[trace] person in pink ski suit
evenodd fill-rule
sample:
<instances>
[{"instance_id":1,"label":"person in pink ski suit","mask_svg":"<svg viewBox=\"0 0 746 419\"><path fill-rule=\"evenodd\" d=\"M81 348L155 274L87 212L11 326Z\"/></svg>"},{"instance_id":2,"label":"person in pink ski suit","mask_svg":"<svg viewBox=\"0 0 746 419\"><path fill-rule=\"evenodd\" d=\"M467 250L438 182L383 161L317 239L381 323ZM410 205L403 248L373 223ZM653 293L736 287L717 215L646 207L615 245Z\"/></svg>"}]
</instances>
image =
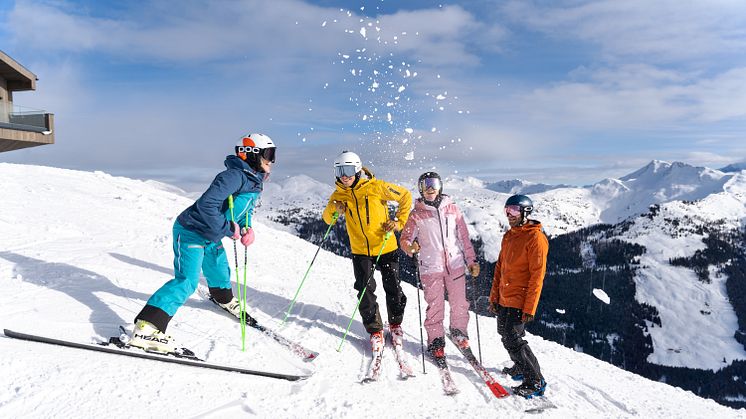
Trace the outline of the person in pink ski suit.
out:
<instances>
[{"instance_id":1,"label":"person in pink ski suit","mask_svg":"<svg viewBox=\"0 0 746 419\"><path fill-rule=\"evenodd\" d=\"M479 274L479 267L462 213L449 196L442 194L442 183L438 173L426 172L419 177L418 186L421 196L416 202L414 209L405 225L400 238L401 248L410 256L418 252L419 273L427 304L426 319L424 323L428 338L428 350L436 359L444 355L444 325L445 303L444 292L447 291L450 308L450 331L461 347L461 340L468 347L468 337L469 303L466 298L465 279L467 267L470 275L475 279Z\"/></svg>"}]
</instances>

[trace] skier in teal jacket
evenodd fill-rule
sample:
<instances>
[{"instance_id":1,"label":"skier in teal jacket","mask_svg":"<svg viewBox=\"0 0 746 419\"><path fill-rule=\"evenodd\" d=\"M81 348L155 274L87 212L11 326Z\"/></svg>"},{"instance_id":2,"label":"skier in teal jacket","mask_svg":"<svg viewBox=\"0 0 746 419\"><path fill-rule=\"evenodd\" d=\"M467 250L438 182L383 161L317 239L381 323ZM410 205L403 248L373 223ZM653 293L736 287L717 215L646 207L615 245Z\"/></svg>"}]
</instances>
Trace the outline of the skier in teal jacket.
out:
<instances>
[{"instance_id":1,"label":"skier in teal jacket","mask_svg":"<svg viewBox=\"0 0 746 419\"><path fill-rule=\"evenodd\" d=\"M235 148L235 155L227 156L225 163L226 169L217 175L209 187L198 200L179 215L173 226L174 278L163 285L150 297L145 306L135 318L135 327L129 345L157 352L170 353L180 350L172 338L164 334L171 319L198 286L200 273L204 274L212 298L222 307L236 316L240 316L240 304L233 294L230 279L230 267L221 241L225 236L240 241L246 247L254 241L254 233L251 227L251 218L254 207L263 189L263 182L270 172L275 159L275 145L268 136L261 134L251 134L241 138ZM233 201L234 207L232 211L229 207L229 196Z\"/></svg>"}]
</instances>

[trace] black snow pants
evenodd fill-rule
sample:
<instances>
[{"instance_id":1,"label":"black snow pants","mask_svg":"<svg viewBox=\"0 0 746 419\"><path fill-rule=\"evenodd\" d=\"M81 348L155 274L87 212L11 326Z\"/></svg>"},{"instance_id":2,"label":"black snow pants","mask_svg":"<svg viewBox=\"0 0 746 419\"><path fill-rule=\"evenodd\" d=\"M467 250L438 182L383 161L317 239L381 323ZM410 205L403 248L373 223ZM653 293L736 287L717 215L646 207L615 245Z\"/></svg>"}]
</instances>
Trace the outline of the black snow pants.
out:
<instances>
[{"instance_id":1,"label":"black snow pants","mask_svg":"<svg viewBox=\"0 0 746 419\"><path fill-rule=\"evenodd\" d=\"M524 337L525 335L525 324L521 322L522 310L517 308L498 306L497 320L498 322L498 332L501 336L501 340L511 359L520 369L524 376L524 382L534 383L544 379L541 373L539 364L537 360Z\"/></svg>"},{"instance_id":2,"label":"black snow pants","mask_svg":"<svg viewBox=\"0 0 746 419\"><path fill-rule=\"evenodd\" d=\"M382 330L383 326L380 313L375 294L376 284L373 274L376 257L352 254L355 279L354 289L358 291L358 299L367 282L367 289L360 303L359 310L366 330L370 333ZM400 324L403 319L404 310L406 305L406 297L403 293L400 284L398 254L396 250L380 256L377 267L381 273L383 286L386 296L386 304L389 324Z\"/></svg>"}]
</instances>

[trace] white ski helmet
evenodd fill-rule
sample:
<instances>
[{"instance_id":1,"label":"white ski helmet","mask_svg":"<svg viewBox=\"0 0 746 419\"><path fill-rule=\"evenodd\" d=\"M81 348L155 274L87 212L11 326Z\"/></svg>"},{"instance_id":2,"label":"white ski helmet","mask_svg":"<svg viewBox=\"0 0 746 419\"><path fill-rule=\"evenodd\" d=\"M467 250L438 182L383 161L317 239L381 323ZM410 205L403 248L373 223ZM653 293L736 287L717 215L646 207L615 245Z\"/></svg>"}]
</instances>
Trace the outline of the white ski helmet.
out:
<instances>
[{"instance_id":1,"label":"white ski helmet","mask_svg":"<svg viewBox=\"0 0 746 419\"><path fill-rule=\"evenodd\" d=\"M272 163L275 163L275 155L276 147L270 137L266 135L258 133L253 133L241 137L235 148L235 152L238 157L245 161L254 169L258 171L261 171L260 156Z\"/></svg>"},{"instance_id":2,"label":"white ski helmet","mask_svg":"<svg viewBox=\"0 0 746 419\"><path fill-rule=\"evenodd\" d=\"M348 151L344 151L335 158L334 163L334 172L336 177L349 176L354 176L362 170L362 163L360 157L356 153Z\"/></svg>"}]
</instances>

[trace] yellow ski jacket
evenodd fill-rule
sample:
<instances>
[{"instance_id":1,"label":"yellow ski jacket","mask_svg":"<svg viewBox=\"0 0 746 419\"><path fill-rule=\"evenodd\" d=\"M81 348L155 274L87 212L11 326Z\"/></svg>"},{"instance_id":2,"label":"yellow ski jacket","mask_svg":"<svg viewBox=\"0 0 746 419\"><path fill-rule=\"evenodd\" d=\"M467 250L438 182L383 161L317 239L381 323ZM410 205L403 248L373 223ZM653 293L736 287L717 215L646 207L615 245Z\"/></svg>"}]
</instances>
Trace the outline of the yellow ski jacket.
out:
<instances>
[{"instance_id":1,"label":"yellow ski jacket","mask_svg":"<svg viewBox=\"0 0 746 419\"><path fill-rule=\"evenodd\" d=\"M412 204L412 197L410 191L400 186L377 179L367 168L362 167L368 179L361 177L353 187L349 188L337 181L336 186L322 215L323 220L329 225L332 221L336 202L342 202L346 204L346 227L350 242L352 253L358 255L375 256L396 250L398 245L395 239L389 238L381 253L385 232L382 225L389 219L388 202L393 200L399 204L394 220L397 224L397 231L403 229L411 210Z\"/></svg>"}]
</instances>

